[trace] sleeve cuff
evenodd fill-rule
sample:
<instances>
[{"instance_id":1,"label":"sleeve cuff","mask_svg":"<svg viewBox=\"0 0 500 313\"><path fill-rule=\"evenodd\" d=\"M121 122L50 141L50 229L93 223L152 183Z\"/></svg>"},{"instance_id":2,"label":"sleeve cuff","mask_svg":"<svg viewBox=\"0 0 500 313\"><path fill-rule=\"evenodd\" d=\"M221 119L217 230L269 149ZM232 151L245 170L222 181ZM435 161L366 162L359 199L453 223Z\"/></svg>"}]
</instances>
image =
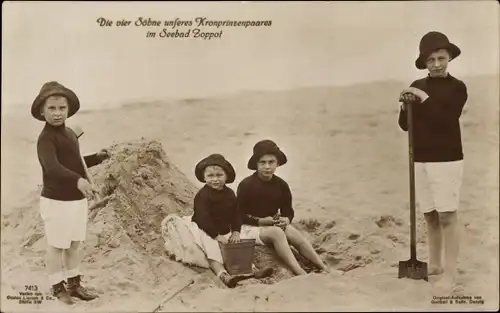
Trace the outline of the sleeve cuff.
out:
<instances>
[{"instance_id":1,"label":"sleeve cuff","mask_svg":"<svg viewBox=\"0 0 500 313\"><path fill-rule=\"evenodd\" d=\"M218 233L217 232L213 233L211 232L207 234L213 239L215 239L218 235Z\"/></svg>"},{"instance_id":2,"label":"sleeve cuff","mask_svg":"<svg viewBox=\"0 0 500 313\"><path fill-rule=\"evenodd\" d=\"M241 232L241 224L238 224L238 225L230 230L235 231L242 233Z\"/></svg>"}]
</instances>

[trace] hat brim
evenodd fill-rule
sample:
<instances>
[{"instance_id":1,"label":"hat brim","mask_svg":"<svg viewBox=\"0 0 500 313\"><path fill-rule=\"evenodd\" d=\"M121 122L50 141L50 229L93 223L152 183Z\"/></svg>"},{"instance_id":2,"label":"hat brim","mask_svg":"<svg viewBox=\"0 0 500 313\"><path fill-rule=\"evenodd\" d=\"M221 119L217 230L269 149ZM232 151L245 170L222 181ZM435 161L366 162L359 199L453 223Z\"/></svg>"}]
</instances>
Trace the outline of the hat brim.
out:
<instances>
[{"instance_id":1,"label":"hat brim","mask_svg":"<svg viewBox=\"0 0 500 313\"><path fill-rule=\"evenodd\" d=\"M262 151L258 153L253 154L249 160L247 165L248 169L253 170L257 170L257 164L261 157L265 155L275 155L277 159L278 163L278 166L281 166L287 163L287 158L285 154L280 150L278 149L273 149L275 150Z\"/></svg>"},{"instance_id":2,"label":"hat brim","mask_svg":"<svg viewBox=\"0 0 500 313\"><path fill-rule=\"evenodd\" d=\"M418 58L417 58L415 62L415 66L419 69L422 70L427 68L426 63L428 56L433 52L442 49L446 49L450 53L450 57L451 59L450 61L456 58L461 54L461 51L459 47L452 43L450 43L443 46L441 46L434 48L433 49L420 54Z\"/></svg>"},{"instance_id":3,"label":"hat brim","mask_svg":"<svg viewBox=\"0 0 500 313\"><path fill-rule=\"evenodd\" d=\"M234 182L236 174L233 166L227 160L217 159L211 159L208 157L198 163L195 168L195 176L200 182L205 183L204 172L206 167L215 165L219 166L223 169L227 176L226 183L230 183Z\"/></svg>"},{"instance_id":4,"label":"hat brim","mask_svg":"<svg viewBox=\"0 0 500 313\"><path fill-rule=\"evenodd\" d=\"M63 96L67 99L68 103L68 118L74 115L80 108L80 103L78 98L75 93L71 90L67 88L63 87L59 87L55 88L52 88L46 91L40 93L35 99L32 104L31 113L33 117L41 121L45 121L45 117L41 113L41 108L44 104L47 98L51 96Z\"/></svg>"}]
</instances>

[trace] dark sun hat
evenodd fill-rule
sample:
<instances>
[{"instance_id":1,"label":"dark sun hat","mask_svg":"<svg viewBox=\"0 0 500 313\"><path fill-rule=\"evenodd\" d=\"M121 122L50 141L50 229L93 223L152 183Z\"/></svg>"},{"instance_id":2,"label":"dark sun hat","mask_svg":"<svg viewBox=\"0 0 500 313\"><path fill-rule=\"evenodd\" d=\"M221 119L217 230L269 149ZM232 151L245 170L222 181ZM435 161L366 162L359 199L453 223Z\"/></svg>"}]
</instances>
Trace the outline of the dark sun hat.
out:
<instances>
[{"instance_id":1,"label":"dark sun hat","mask_svg":"<svg viewBox=\"0 0 500 313\"><path fill-rule=\"evenodd\" d=\"M418 57L415 62L416 67L419 69L426 69L426 61L429 55L433 52L441 49L445 49L449 52L451 59L450 61L454 59L460 55L461 51L458 46L450 42L446 35L442 33L435 31L431 31L424 35L420 41L419 50L420 53Z\"/></svg>"},{"instance_id":2,"label":"dark sun hat","mask_svg":"<svg viewBox=\"0 0 500 313\"><path fill-rule=\"evenodd\" d=\"M59 83L55 81L51 81L44 84L41 89L38 95L33 102L31 109L32 116L41 121L45 121L44 117L41 113L41 109L45 102L48 97L57 95L62 96L66 98L68 102L68 118L75 114L80 108L80 103L78 98L74 92Z\"/></svg>"},{"instance_id":3,"label":"dark sun hat","mask_svg":"<svg viewBox=\"0 0 500 313\"><path fill-rule=\"evenodd\" d=\"M286 155L282 152L275 142L271 140L263 140L256 143L253 149L253 154L248 162L248 168L251 170L257 170L257 164L260 158L265 155L270 154L275 155L278 161L278 167L287 163L287 159Z\"/></svg>"},{"instance_id":4,"label":"dark sun hat","mask_svg":"<svg viewBox=\"0 0 500 313\"><path fill-rule=\"evenodd\" d=\"M230 183L234 182L236 174L234 169L230 162L225 159L223 155L219 154L212 154L202 160L196 165L195 170L195 175L197 179L201 182L205 182L204 175L205 168L208 166L215 165L219 166L223 169L227 176L227 180L226 183Z\"/></svg>"}]
</instances>

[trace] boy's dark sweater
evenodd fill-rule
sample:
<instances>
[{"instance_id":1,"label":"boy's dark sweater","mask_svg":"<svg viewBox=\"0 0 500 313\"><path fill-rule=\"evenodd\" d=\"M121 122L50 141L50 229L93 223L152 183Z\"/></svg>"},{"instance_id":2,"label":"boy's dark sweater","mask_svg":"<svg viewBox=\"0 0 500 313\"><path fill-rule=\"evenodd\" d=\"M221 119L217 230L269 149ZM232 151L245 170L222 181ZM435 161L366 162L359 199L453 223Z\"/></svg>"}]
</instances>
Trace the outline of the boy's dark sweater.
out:
<instances>
[{"instance_id":1,"label":"boy's dark sweater","mask_svg":"<svg viewBox=\"0 0 500 313\"><path fill-rule=\"evenodd\" d=\"M464 156L462 146L461 133L459 120L464 106L468 98L466 85L460 80L448 74L446 77L427 77L415 81L410 85L425 91L429 97L424 102L413 105L414 152L414 160L417 162L444 162L462 160ZM398 124L404 131L408 131L407 116L407 111L400 110Z\"/></svg>"},{"instance_id":2,"label":"boy's dark sweater","mask_svg":"<svg viewBox=\"0 0 500 313\"><path fill-rule=\"evenodd\" d=\"M258 226L258 222L257 218L263 218L275 215L279 210L282 217L288 217L292 221L294 217L294 211L292 207L292 196L291 191L287 183L281 178L274 174L270 181L265 181L258 177L257 171L241 181L237 190L237 196L239 209L242 215L242 222L249 225Z\"/></svg>"},{"instance_id":3,"label":"boy's dark sweater","mask_svg":"<svg viewBox=\"0 0 500 313\"><path fill-rule=\"evenodd\" d=\"M53 126L47 123L38 137L37 148L38 158L42 167L43 181L43 187L41 195L46 198L63 201L72 201L84 199L86 197L77 189L77 182L79 178L86 178L85 170L81 161L78 139L75 133L64 125L58 126ZM101 161L97 154L84 157L87 168L91 167L100 163Z\"/></svg>"},{"instance_id":4,"label":"boy's dark sweater","mask_svg":"<svg viewBox=\"0 0 500 313\"><path fill-rule=\"evenodd\" d=\"M205 185L199 190L194 199L194 213L191 220L196 223L200 229L204 230L210 237L215 238L219 235L224 235L233 231L241 232L241 215L238 210L236 198L234 191L226 186L221 190L214 189Z\"/></svg>"}]
</instances>

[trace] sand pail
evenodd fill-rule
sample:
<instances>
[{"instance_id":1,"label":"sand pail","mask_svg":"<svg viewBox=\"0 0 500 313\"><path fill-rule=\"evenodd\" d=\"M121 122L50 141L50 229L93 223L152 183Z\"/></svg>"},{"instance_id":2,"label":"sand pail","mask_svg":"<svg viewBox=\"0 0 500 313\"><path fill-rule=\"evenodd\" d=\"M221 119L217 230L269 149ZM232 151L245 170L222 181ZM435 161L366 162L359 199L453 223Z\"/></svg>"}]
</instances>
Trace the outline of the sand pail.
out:
<instances>
[{"instance_id":1,"label":"sand pail","mask_svg":"<svg viewBox=\"0 0 500 313\"><path fill-rule=\"evenodd\" d=\"M225 267L229 274L233 275L252 274L252 265L254 256L255 246L255 239L243 239L237 243L232 243L220 244L221 251L224 262Z\"/></svg>"}]
</instances>

